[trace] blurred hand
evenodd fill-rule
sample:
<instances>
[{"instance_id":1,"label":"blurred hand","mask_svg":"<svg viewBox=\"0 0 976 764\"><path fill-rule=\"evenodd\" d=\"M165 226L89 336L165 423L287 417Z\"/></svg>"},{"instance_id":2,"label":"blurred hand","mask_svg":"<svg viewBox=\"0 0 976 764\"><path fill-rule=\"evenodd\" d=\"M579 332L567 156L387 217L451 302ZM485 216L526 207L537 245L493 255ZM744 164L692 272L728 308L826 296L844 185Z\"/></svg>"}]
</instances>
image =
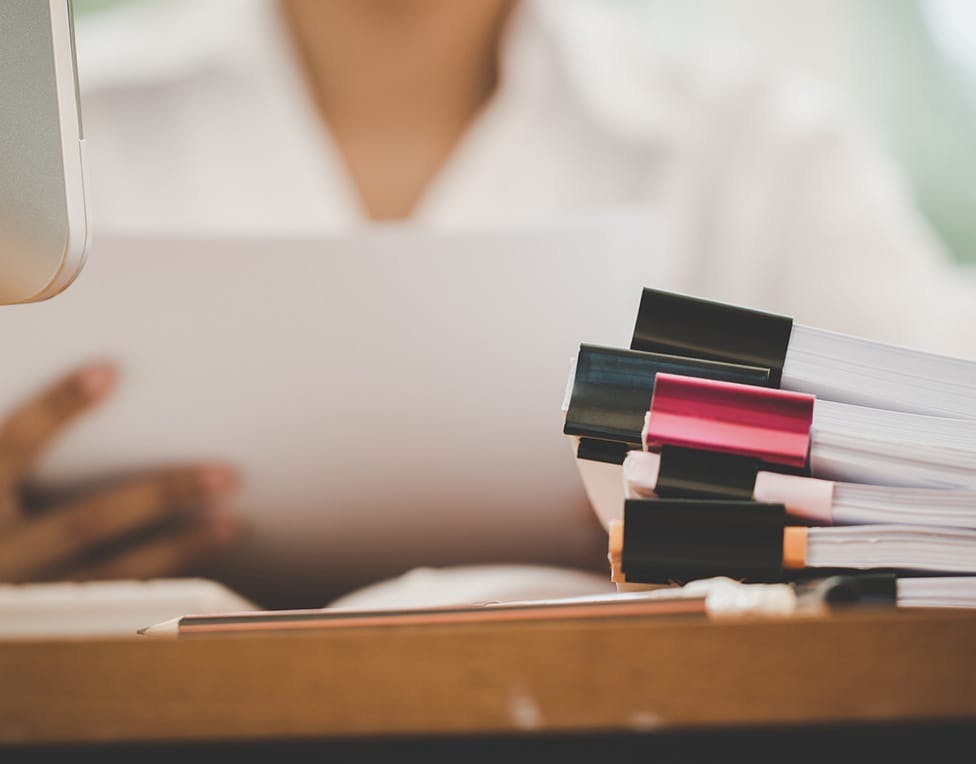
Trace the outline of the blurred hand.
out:
<instances>
[{"instance_id":1,"label":"blurred hand","mask_svg":"<svg viewBox=\"0 0 976 764\"><path fill-rule=\"evenodd\" d=\"M25 483L30 470L46 446L72 420L101 401L113 387L117 375L109 364L87 366L59 381L0 420L0 581L11 582L169 577L190 574L235 538L240 525L225 507L236 486L236 476L230 468L220 465L171 467L138 475L97 491L89 491L58 502L32 507L25 500Z\"/></svg>"}]
</instances>

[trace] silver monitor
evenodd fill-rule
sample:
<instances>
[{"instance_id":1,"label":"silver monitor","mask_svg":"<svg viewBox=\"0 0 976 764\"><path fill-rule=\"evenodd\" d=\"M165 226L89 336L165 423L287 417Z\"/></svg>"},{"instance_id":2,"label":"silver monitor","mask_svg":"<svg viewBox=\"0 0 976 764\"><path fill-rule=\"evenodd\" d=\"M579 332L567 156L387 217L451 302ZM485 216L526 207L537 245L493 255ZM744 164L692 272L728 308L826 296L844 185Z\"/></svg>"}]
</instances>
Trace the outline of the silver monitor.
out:
<instances>
[{"instance_id":1,"label":"silver monitor","mask_svg":"<svg viewBox=\"0 0 976 764\"><path fill-rule=\"evenodd\" d=\"M0 304L31 302L52 297L69 286L83 267L90 231L85 194L84 144L75 59L71 0L0 0Z\"/></svg>"}]
</instances>

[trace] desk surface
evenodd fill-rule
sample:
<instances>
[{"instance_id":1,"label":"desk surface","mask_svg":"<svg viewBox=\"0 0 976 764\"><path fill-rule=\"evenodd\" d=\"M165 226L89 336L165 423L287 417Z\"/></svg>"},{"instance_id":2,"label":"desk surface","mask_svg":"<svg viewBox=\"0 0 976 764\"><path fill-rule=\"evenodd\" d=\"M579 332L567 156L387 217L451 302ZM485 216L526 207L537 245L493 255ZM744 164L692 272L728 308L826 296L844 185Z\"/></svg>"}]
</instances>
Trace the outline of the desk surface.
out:
<instances>
[{"instance_id":1,"label":"desk surface","mask_svg":"<svg viewBox=\"0 0 976 764\"><path fill-rule=\"evenodd\" d=\"M7 744L277 740L351 736L589 732L699 729L740 725L791 725L949 720L976 721L976 611L850 610L823 617L715 622L689 617L647 617L578 621L352 629L344 631L194 636L177 639L129 638L92 640L0 641L0 742Z\"/></svg>"}]
</instances>

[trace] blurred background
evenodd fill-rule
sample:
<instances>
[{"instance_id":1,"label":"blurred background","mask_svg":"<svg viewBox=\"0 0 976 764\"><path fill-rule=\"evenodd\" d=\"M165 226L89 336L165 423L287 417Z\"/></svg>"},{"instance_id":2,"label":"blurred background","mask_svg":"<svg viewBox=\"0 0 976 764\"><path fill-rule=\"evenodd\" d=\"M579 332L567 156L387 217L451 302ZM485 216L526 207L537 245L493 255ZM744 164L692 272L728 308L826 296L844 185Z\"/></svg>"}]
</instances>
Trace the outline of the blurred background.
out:
<instances>
[{"instance_id":1,"label":"blurred background","mask_svg":"<svg viewBox=\"0 0 976 764\"><path fill-rule=\"evenodd\" d=\"M741 49L789 75L815 79L872 131L909 178L920 208L950 252L961 262L976 265L976 102L976 5L969 0L818 0L799 4L770 0L606 0L634 5L645 14L649 28L692 45ZM83 19L120 5L153 2L159 0L74 0L76 14ZM79 45L85 45L85 25L78 28Z\"/></svg>"},{"instance_id":2,"label":"blurred background","mask_svg":"<svg viewBox=\"0 0 976 764\"><path fill-rule=\"evenodd\" d=\"M948 247L961 261L976 262L976 104L976 5L968 0L824 0L784 3L773 0L699 0L693 3L670 0L630 0L646 10L649 23L665 22L696 43L747 46L783 70L817 79L875 132L912 182L919 205Z\"/></svg>"}]
</instances>

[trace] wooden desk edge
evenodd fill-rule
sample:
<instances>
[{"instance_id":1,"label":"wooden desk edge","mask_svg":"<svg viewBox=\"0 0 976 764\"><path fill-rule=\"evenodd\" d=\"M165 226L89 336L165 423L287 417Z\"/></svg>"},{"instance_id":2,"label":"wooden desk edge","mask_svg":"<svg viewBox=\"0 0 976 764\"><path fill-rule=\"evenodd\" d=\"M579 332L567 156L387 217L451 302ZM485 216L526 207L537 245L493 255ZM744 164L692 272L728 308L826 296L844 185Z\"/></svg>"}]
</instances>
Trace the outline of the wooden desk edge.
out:
<instances>
[{"instance_id":1,"label":"wooden desk edge","mask_svg":"<svg viewBox=\"0 0 976 764\"><path fill-rule=\"evenodd\" d=\"M830 616L712 622L686 617L650 617L562 622L416 627L263 634L209 635L177 639L131 638L0 642L0 744L291 739L332 737L642 730L881 721L976 720L976 611L850 610Z\"/></svg>"}]
</instances>

